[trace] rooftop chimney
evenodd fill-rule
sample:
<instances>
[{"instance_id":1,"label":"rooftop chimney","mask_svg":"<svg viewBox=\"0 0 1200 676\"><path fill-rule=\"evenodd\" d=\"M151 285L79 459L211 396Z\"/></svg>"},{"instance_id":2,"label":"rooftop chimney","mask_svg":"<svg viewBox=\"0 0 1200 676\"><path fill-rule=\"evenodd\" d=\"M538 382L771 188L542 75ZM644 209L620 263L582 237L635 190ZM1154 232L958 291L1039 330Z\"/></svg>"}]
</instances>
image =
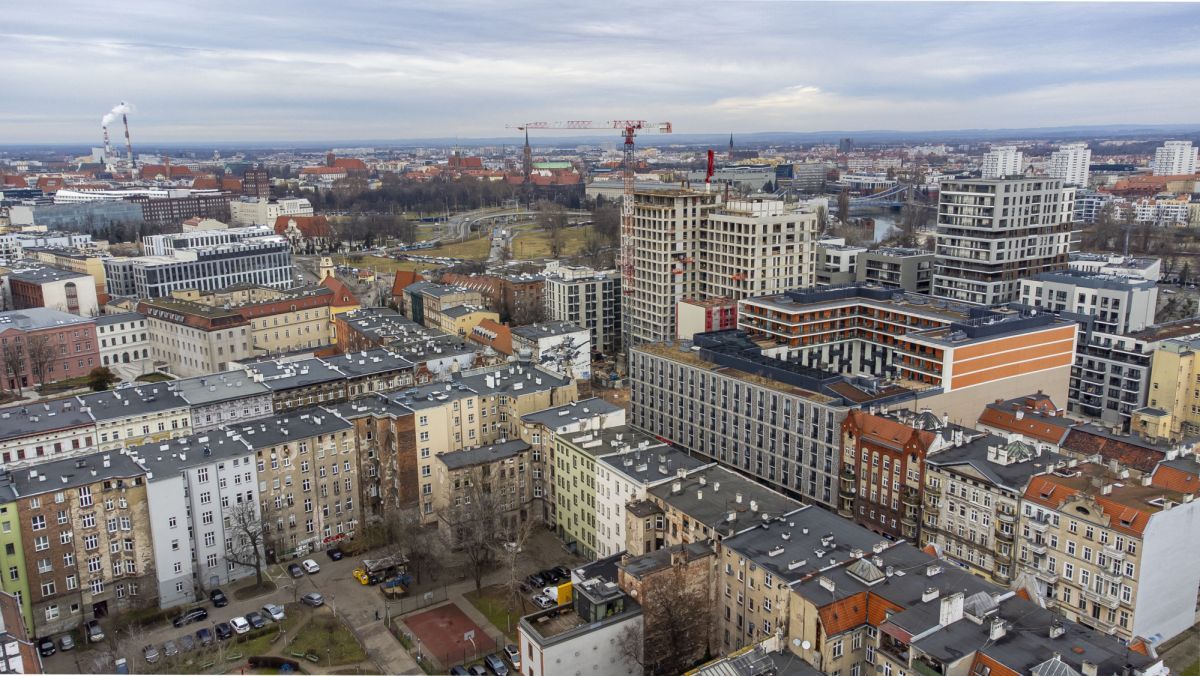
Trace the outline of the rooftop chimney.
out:
<instances>
[{"instance_id":1,"label":"rooftop chimney","mask_svg":"<svg viewBox=\"0 0 1200 676\"><path fill-rule=\"evenodd\" d=\"M944 627L952 624L962 619L964 608L964 596L962 592L957 592L946 597L941 598L939 617L939 624Z\"/></svg>"}]
</instances>

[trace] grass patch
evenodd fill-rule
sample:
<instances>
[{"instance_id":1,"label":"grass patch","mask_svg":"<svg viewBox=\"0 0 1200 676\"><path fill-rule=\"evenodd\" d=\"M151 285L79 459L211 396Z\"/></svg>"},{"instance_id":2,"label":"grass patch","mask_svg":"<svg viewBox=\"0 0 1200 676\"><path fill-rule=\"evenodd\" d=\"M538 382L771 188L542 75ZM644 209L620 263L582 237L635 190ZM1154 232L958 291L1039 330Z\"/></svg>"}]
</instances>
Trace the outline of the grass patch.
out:
<instances>
[{"instance_id":1,"label":"grass patch","mask_svg":"<svg viewBox=\"0 0 1200 676\"><path fill-rule=\"evenodd\" d=\"M312 615L311 619L295 636L287 646L287 652L314 654L322 658L318 665L324 667L356 663L367 659L366 655L349 629L334 614L318 612Z\"/></svg>"},{"instance_id":2,"label":"grass patch","mask_svg":"<svg viewBox=\"0 0 1200 676\"><path fill-rule=\"evenodd\" d=\"M490 252L490 237L476 236L470 239L441 245L430 250L414 252L418 254L426 253L430 255L458 258L469 260L486 260Z\"/></svg>"},{"instance_id":3,"label":"grass patch","mask_svg":"<svg viewBox=\"0 0 1200 676\"><path fill-rule=\"evenodd\" d=\"M397 260L390 258L366 255L354 255L352 261L350 256L335 256L335 264L359 268L368 268L373 269L378 273L393 273L397 271L419 271L436 268L436 264L405 260Z\"/></svg>"},{"instance_id":4,"label":"grass patch","mask_svg":"<svg viewBox=\"0 0 1200 676\"><path fill-rule=\"evenodd\" d=\"M37 391L41 394L52 394L80 388L85 388L90 387L90 376L84 375L73 378L65 379L50 383L38 386Z\"/></svg>"},{"instance_id":5,"label":"grass patch","mask_svg":"<svg viewBox=\"0 0 1200 676\"><path fill-rule=\"evenodd\" d=\"M274 582L264 577L262 585L251 584L234 590L233 593L234 598L238 600L245 600L269 593L274 592L277 588Z\"/></svg>"},{"instance_id":6,"label":"grass patch","mask_svg":"<svg viewBox=\"0 0 1200 676\"><path fill-rule=\"evenodd\" d=\"M518 234L513 241L513 257L517 259L526 259L545 258L551 256L549 236L546 231L534 231ZM563 246L559 257L579 255L583 250L586 239L593 226L585 226L565 228L562 233Z\"/></svg>"},{"instance_id":7,"label":"grass patch","mask_svg":"<svg viewBox=\"0 0 1200 676\"><path fill-rule=\"evenodd\" d=\"M516 642L518 622L523 615L533 612L534 608L522 608L522 603L514 598L512 614L508 614L507 607L506 591L502 586L492 585L481 589L478 593L472 590L463 595L475 608L481 612L494 627L504 633L512 642Z\"/></svg>"},{"instance_id":8,"label":"grass patch","mask_svg":"<svg viewBox=\"0 0 1200 676\"><path fill-rule=\"evenodd\" d=\"M1188 667L1181 672L1183 676L1200 676L1200 659Z\"/></svg>"},{"instance_id":9,"label":"grass patch","mask_svg":"<svg viewBox=\"0 0 1200 676\"><path fill-rule=\"evenodd\" d=\"M141 375L136 378L136 381L150 383L170 381L176 379L172 376L158 372L154 372Z\"/></svg>"}]
</instances>

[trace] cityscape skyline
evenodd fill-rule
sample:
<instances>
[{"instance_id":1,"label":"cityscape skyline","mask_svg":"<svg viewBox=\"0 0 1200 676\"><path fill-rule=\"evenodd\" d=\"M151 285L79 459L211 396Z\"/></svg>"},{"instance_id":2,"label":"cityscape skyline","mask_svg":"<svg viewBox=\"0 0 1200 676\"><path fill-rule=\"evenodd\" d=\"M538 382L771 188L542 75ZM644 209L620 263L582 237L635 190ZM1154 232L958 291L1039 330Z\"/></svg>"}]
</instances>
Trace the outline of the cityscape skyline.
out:
<instances>
[{"instance_id":1,"label":"cityscape skyline","mask_svg":"<svg viewBox=\"0 0 1200 676\"><path fill-rule=\"evenodd\" d=\"M122 99L135 105L130 121L139 142L400 138L494 138L517 134L503 126L528 120L635 118L672 121L680 133L861 129L912 131L1126 124L1191 124L1200 86L1191 68L1200 52L1188 38L1200 24L1200 11L1187 4L1112 5L1028 4L857 3L844 5L822 3L661 6L607 5L608 11L532 3L513 9L474 5L445 8L406 8L380 16L373 3L300 11L218 4L160 12L152 3L132 10L69 4L53 16L24 6L11 9L3 35L12 47L10 104L0 117L8 144L98 140L100 116ZM1094 58L1117 44L1124 53L1119 61ZM744 32L754 25L772 28L745 44ZM88 63L89 78L77 77L81 62ZM1124 30L1134 21L1143 28L1134 33Z\"/></svg>"}]
</instances>

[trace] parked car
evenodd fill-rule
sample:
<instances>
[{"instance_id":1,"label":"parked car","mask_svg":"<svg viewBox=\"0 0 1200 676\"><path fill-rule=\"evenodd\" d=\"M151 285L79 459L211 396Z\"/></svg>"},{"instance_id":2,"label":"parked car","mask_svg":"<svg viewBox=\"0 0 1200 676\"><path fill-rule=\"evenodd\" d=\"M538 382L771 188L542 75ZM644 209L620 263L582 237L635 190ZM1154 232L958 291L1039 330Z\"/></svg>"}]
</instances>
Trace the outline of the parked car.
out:
<instances>
[{"instance_id":1,"label":"parked car","mask_svg":"<svg viewBox=\"0 0 1200 676\"><path fill-rule=\"evenodd\" d=\"M191 634L182 635L178 641L181 652L190 652L196 648L196 642Z\"/></svg>"},{"instance_id":2,"label":"parked car","mask_svg":"<svg viewBox=\"0 0 1200 676\"><path fill-rule=\"evenodd\" d=\"M466 668L461 665L455 665L450 668L449 673L452 676L469 676L470 672Z\"/></svg>"},{"instance_id":3,"label":"parked car","mask_svg":"<svg viewBox=\"0 0 1200 676\"><path fill-rule=\"evenodd\" d=\"M530 586L536 588L541 588L548 582L538 574L530 574L526 579Z\"/></svg>"},{"instance_id":4,"label":"parked car","mask_svg":"<svg viewBox=\"0 0 1200 676\"><path fill-rule=\"evenodd\" d=\"M179 628L195 622L207 619L208 613L206 609L202 608L193 608L176 617L172 624L177 628Z\"/></svg>"},{"instance_id":5,"label":"parked car","mask_svg":"<svg viewBox=\"0 0 1200 676\"><path fill-rule=\"evenodd\" d=\"M219 608L227 606L229 603L228 599L221 589L213 589L210 593L209 597L215 607Z\"/></svg>"},{"instance_id":6,"label":"parked car","mask_svg":"<svg viewBox=\"0 0 1200 676\"><path fill-rule=\"evenodd\" d=\"M500 656L500 655L494 653L488 655L484 658L484 662L490 671L497 676L506 676L509 672L508 667Z\"/></svg>"},{"instance_id":7,"label":"parked car","mask_svg":"<svg viewBox=\"0 0 1200 676\"><path fill-rule=\"evenodd\" d=\"M56 653L57 651L54 641L50 638L43 638L38 643L38 650L42 657L48 657Z\"/></svg>"},{"instance_id":8,"label":"parked car","mask_svg":"<svg viewBox=\"0 0 1200 676\"><path fill-rule=\"evenodd\" d=\"M559 575L561 580L565 580L570 579L571 575L571 570L564 566L560 565L553 568Z\"/></svg>"},{"instance_id":9,"label":"parked car","mask_svg":"<svg viewBox=\"0 0 1200 676\"><path fill-rule=\"evenodd\" d=\"M305 559L301 565L305 572L309 574L314 574L320 572L320 567L315 560L311 559Z\"/></svg>"},{"instance_id":10,"label":"parked car","mask_svg":"<svg viewBox=\"0 0 1200 676\"><path fill-rule=\"evenodd\" d=\"M546 609L554 607L556 604L552 599L540 594L533 597L533 601L539 608Z\"/></svg>"},{"instance_id":11,"label":"parked car","mask_svg":"<svg viewBox=\"0 0 1200 676\"><path fill-rule=\"evenodd\" d=\"M546 569L538 572L538 575L544 579L548 585L558 582L560 577L555 569Z\"/></svg>"},{"instance_id":12,"label":"parked car","mask_svg":"<svg viewBox=\"0 0 1200 676\"><path fill-rule=\"evenodd\" d=\"M225 640L231 638L234 633L232 626L227 622L221 622L216 624L214 628L216 635L219 640Z\"/></svg>"},{"instance_id":13,"label":"parked car","mask_svg":"<svg viewBox=\"0 0 1200 676\"><path fill-rule=\"evenodd\" d=\"M196 639L201 647L206 647L210 645L214 642L214 636L212 631L206 627L197 630L195 633Z\"/></svg>"},{"instance_id":14,"label":"parked car","mask_svg":"<svg viewBox=\"0 0 1200 676\"><path fill-rule=\"evenodd\" d=\"M117 658L114 662L114 672L117 674L129 674L128 666L126 658Z\"/></svg>"},{"instance_id":15,"label":"parked car","mask_svg":"<svg viewBox=\"0 0 1200 676\"><path fill-rule=\"evenodd\" d=\"M484 666L479 664L469 666L468 673L472 676L489 676L488 672Z\"/></svg>"},{"instance_id":16,"label":"parked car","mask_svg":"<svg viewBox=\"0 0 1200 676\"><path fill-rule=\"evenodd\" d=\"M324 604L323 596L319 593L315 592L311 592L301 596L301 601L307 605L314 607L318 607Z\"/></svg>"},{"instance_id":17,"label":"parked car","mask_svg":"<svg viewBox=\"0 0 1200 676\"><path fill-rule=\"evenodd\" d=\"M285 618L285 610L282 606L275 604L265 604L262 609L264 616L276 622L282 622Z\"/></svg>"},{"instance_id":18,"label":"parked car","mask_svg":"<svg viewBox=\"0 0 1200 676\"><path fill-rule=\"evenodd\" d=\"M344 558L344 553L339 547L335 547L325 551L330 560L334 561L338 561Z\"/></svg>"},{"instance_id":19,"label":"parked car","mask_svg":"<svg viewBox=\"0 0 1200 676\"><path fill-rule=\"evenodd\" d=\"M65 651L73 650L76 646L75 642L71 634L64 634L59 639L59 646L60 650Z\"/></svg>"},{"instance_id":20,"label":"parked car","mask_svg":"<svg viewBox=\"0 0 1200 676\"><path fill-rule=\"evenodd\" d=\"M541 594L557 602L558 600L558 586L549 586L544 588L543 589Z\"/></svg>"},{"instance_id":21,"label":"parked car","mask_svg":"<svg viewBox=\"0 0 1200 676\"><path fill-rule=\"evenodd\" d=\"M287 566L287 571L289 575L293 578L298 578L303 577L303 571L299 564L292 563Z\"/></svg>"},{"instance_id":22,"label":"parked car","mask_svg":"<svg viewBox=\"0 0 1200 676\"><path fill-rule=\"evenodd\" d=\"M248 633L250 629L250 623L243 617L235 617L230 619L229 623L235 633L239 635Z\"/></svg>"},{"instance_id":23,"label":"parked car","mask_svg":"<svg viewBox=\"0 0 1200 676\"><path fill-rule=\"evenodd\" d=\"M256 611L250 611L244 618L254 630L264 627L266 623L266 621L261 614Z\"/></svg>"},{"instance_id":24,"label":"parked car","mask_svg":"<svg viewBox=\"0 0 1200 676\"><path fill-rule=\"evenodd\" d=\"M521 667L521 658L518 646L513 644L507 644L503 649L505 657L518 673Z\"/></svg>"},{"instance_id":25,"label":"parked car","mask_svg":"<svg viewBox=\"0 0 1200 676\"><path fill-rule=\"evenodd\" d=\"M167 658L173 657L179 654L179 649L174 640L169 640L164 643L163 652Z\"/></svg>"},{"instance_id":26,"label":"parked car","mask_svg":"<svg viewBox=\"0 0 1200 676\"><path fill-rule=\"evenodd\" d=\"M106 638L102 628L97 620L88 620L84 626L84 634L89 642L96 643L104 640Z\"/></svg>"},{"instance_id":27,"label":"parked car","mask_svg":"<svg viewBox=\"0 0 1200 676\"><path fill-rule=\"evenodd\" d=\"M153 645L148 645L144 647L143 653L145 661L150 664L156 663L160 658L160 653L157 647Z\"/></svg>"}]
</instances>

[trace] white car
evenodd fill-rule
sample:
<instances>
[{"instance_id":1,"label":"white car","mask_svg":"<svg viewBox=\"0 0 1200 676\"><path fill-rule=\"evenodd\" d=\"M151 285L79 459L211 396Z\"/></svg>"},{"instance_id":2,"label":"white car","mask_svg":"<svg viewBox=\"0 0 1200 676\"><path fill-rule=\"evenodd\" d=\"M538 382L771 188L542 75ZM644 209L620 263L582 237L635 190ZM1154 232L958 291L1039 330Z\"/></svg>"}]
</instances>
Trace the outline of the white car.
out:
<instances>
[{"instance_id":1,"label":"white car","mask_svg":"<svg viewBox=\"0 0 1200 676\"><path fill-rule=\"evenodd\" d=\"M312 559L306 559L300 564L306 573L310 574L314 574L320 572L320 567L316 561Z\"/></svg>"},{"instance_id":2,"label":"white car","mask_svg":"<svg viewBox=\"0 0 1200 676\"><path fill-rule=\"evenodd\" d=\"M546 609L554 607L556 603L548 597L541 595L535 595L532 600L539 608Z\"/></svg>"},{"instance_id":3,"label":"white car","mask_svg":"<svg viewBox=\"0 0 1200 676\"><path fill-rule=\"evenodd\" d=\"M250 629L250 623L243 617L238 616L230 619L229 623L237 635L246 634Z\"/></svg>"},{"instance_id":4,"label":"white car","mask_svg":"<svg viewBox=\"0 0 1200 676\"><path fill-rule=\"evenodd\" d=\"M558 590L557 586L548 586L542 589L542 595L543 595L557 602L558 598Z\"/></svg>"},{"instance_id":5,"label":"white car","mask_svg":"<svg viewBox=\"0 0 1200 676\"><path fill-rule=\"evenodd\" d=\"M262 607L263 615L276 622L282 622L285 618L285 612L282 606L275 604L267 604Z\"/></svg>"}]
</instances>

